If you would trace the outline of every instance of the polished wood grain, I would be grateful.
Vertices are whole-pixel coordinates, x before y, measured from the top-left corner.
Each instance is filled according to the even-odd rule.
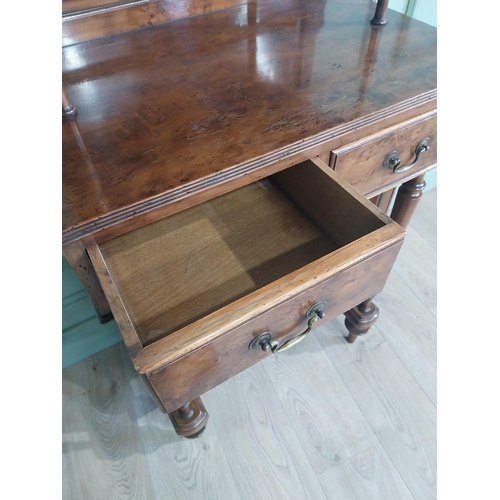
[[[366,334],[376,321],[379,315],[379,309],[373,302],[371,298],[369,298],[356,306],[345,313],[345,325],[349,332],[347,339],[348,343],[353,343],[357,338],[358,336]]]
[[[374,16],[371,22],[374,25],[384,26],[387,22],[386,16],[389,0],[377,0],[377,3]]]
[[[262,2],[257,5],[258,24],[247,24],[245,7],[239,7],[67,47],[63,50],[63,81],[70,100],[80,111],[74,127],[63,123],[63,240],[64,244],[183,200],[196,204],[206,190],[216,196],[332,148],[342,135],[355,139],[386,126],[400,122],[402,115],[410,118],[436,101],[435,30],[416,21],[402,24],[400,14],[389,12],[392,20],[381,33],[377,59],[368,64],[360,56],[370,37],[369,21],[373,7],[369,2],[336,2],[290,3]],[[370,74],[369,87],[361,85]],[[256,39],[260,56],[256,58]],[[401,43],[401,29],[406,39]]]
[[[62,115],[63,119],[72,119],[76,118],[77,114],[77,110],[74,105],[70,102],[67,96],[66,92],[64,88],[62,88]]]
[[[203,310],[191,317],[191,322],[173,333],[168,328],[168,319],[157,322],[155,328],[162,328],[157,334],[136,327],[141,317],[148,317],[152,302],[157,304],[155,316],[169,317],[172,313],[168,303],[172,294],[172,287],[182,289],[186,274],[186,264],[191,265],[185,249],[181,252],[182,262],[169,261],[176,248],[168,250],[164,238],[159,246],[155,246],[159,234],[158,225],[169,224],[169,219],[158,222],[153,232],[146,228],[110,241],[98,247],[89,247],[88,252],[95,265],[111,304],[116,310],[127,344],[135,354],[136,367],[143,373],[149,373],[207,343],[318,284],[376,255],[387,252],[386,264],[392,263],[404,235],[403,230],[325,165],[316,159],[297,165],[275,179],[292,199],[305,208],[317,224],[329,229],[331,237],[337,238],[343,247],[323,256],[317,255],[314,261],[304,262],[299,269],[281,268],[282,276],[271,275],[272,283],[261,282],[259,289],[251,288],[244,297],[237,298],[216,286],[216,301],[212,303],[212,311]],[[200,273],[210,282],[213,271],[207,270],[209,254],[201,263],[195,276],[197,288],[205,286],[197,277]],[[186,226],[202,241],[213,241],[213,232],[204,232],[190,223]],[[190,307],[195,310],[205,304],[190,303],[183,299],[176,306],[190,318]],[[254,254],[239,256],[236,251],[238,266],[246,260],[250,270],[256,263]],[[155,280],[161,269],[168,273],[178,272],[178,281],[163,279]],[[270,190],[255,187],[244,188],[244,193],[250,191],[265,199]],[[288,220],[280,229],[290,233],[297,232]],[[141,345],[152,339],[157,341],[137,352],[137,336]],[[386,269],[374,283],[376,289],[383,283]],[[227,248],[225,260],[231,260],[231,245],[237,246],[234,240]],[[266,261],[269,257],[270,249],[260,250]],[[132,251],[130,260],[121,260],[128,250]],[[128,293],[128,287],[135,288],[138,282],[137,293]],[[185,237],[173,241],[182,246]],[[259,239],[254,230],[249,232],[252,238]],[[312,192],[316,202],[308,204]],[[224,301],[229,304],[220,303],[222,293],[226,294]],[[323,206],[331,210],[323,212],[317,210]],[[189,217],[188,212],[180,214],[180,218]],[[301,181],[301,189],[297,189],[297,180]],[[248,277],[242,280],[248,287]],[[190,210],[199,211],[199,205]],[[345,213],[345,207],[349,207],[350,213]],[[167,231],[165,237],[175,234]],[[137,265],[140,272],[133,273]],[[175,222],[175,232],[180,226]],[[215,271],[223,264],[216,264]],[[354,306],[356,301],[344,309]],[[262,258],[256,262],[262,265]],[[185,293],[191,293],[188,286]],[[226,239],[232,237],[228,232]],[[198,215],[194,220],[199,223]]]
[[[111,309],[100,282],[83,244],[81,241],[76,241],[63,247],[63,252],[67,260],[87,292],[96,310],[99,319],[103,324],[113,318]]]
[[[173,412],[168,413],[177,434],[189,438],[199,438],[205,430],[209,416],[207,411],[203,403],[200,398],[196,398],[196,399],[185,404]]]
[[[165,414],[167,411],[158,396],[155,390],[150,383],[147,377],[146,376],[141,374],[140,377],[142,381],[147,388],[151,396],[161,412]]]
[[[182,335],[186,346],[183,351],[188,351],[184,357],[180,357],[178,352],[173,352],[178,358],[169,362],[168,354],[173,351],[174,335],[160,341],[164,348],[154,344],[142,351],[133,359],[134,363],[141,371],[148,372],[148,378],[166,409],[170,411],[201,395],[231,377],[271,355],[271,351],[250,350],[249,345],[253,338],[267,331],[271,331],[275,339],[283,342],[300,334],[308,328],[304,314],[312,305],[321,300],[325,300],[329,303],[325,309],[326,317],[315,325],[316,328],[325,322],[341,314],[370,295],[381,290],[399,249],[399,244],[344,271],[334,272],[331,279],[318,283],[314,287],[258,315],[244,324],[235,328],[194,350],[194,339],[190,344],[188,335],[191,330],[204,327],[201,323],[183,331],[177,332],[178,336]],[[238,310],[236,303],[233,310]]]
[[[66,14],[89,10],[90,9],[102,8],[108,5],[115,5],[113,6],[128,4],[135,2],[137,0],[62,0],[62,8],[63,18],[65,14]]]
[[[330,158],[331,152],[330,151],[326,151],[318,156],[318,157],[324,163],[328,165],[330,162]]]
[[[287,198],[269,182],[268,187],[252,184],[102,244],[101,251],[108,265],[119,292],[130,313],[143,345],[147,345],[280,278],[337,249],[338,245],[322,232]]]
[[[332,276],[332,272],[339,273],[382,252],[386,252],[388,257],[393,252],[397,253],[402,242],[402,234],[399,226],[389,225],[359,240],[355,243],[337,251],[331,256],[325,257],[239,300],[171,334],[140,350],[134,358],[135,367],[142,373],[151,372],[185,355],[257,316],[267,310],[278,305]],[[93,253],[90,247],[89,252],[93,259],[99,258],[98,254]],[[361,247],[363,252],[358,252]]]
[[[129,312],[120,297],[116,291],[117,285],[110,273],[109,269],[106,262],[103,258],[99,248],[95,246],[88,249],[88,253],[91,259],[96,272],[103,287],[104,292],[106,296],[115,320],[119,326],[120,332],[131,354],[135,354],[140,351],[142,345],[140,335],[131,317]]]
[[[294,167],[286,169],[271,177],[289,197],[327,233],[339,247],[347,245],[376,229],[392,223],[392,220],[379,210],[375,210],[370,202],[363,197],[342,178],[328,168],[321,160],[314,158]]]
[[[82,231],[78,230],[63,233],[64,246],[76,240],[82,242],[87,248],[134,230],[171,215],[229,192],[240,187],[264,178],[307,159],[314,157],[316,152],[322,150],[325,146],[310,148],[310,153],[301,151],[299,147],[295,148],[293,155],[275,164],[255,170],[244,172],[242,176],[238,178],[239,169],[235,167],[235,175],[224,179],[224,183],[207,186],[201,191],[197,191],[192,197],[189,191],[183,192],[181,196],[174,195],[174,200],[166,205],[161,202],[155,203],[145,211],[131,211],[128,218],[113,219],[113,225],[107,225],[98,220]],[[414,99],[412,106],[406,110],[406,105],[393,107],[384,119],[388,123],[395,123],[402,119],[408,118],[416,109],[424,112],[429,108],[434,108],[435,104],[424,99]],[[360,137],[359,128],[353,128],[345,126],[345,137],[335,137],[327,147],[327,153],[321,157],[329,156],[331,152],[331,147],[342,143],[344,138],[349,141]],[[366,131],[380,129],[380,123],[366,120],[370,123],[359,127]],[[76,120],[70,123],[78,137],[80,137]]]
[[[404,83],[399,57],[408,58],[432,39],[403,21],[397,31],[397,56],[388,59],[381,51],[390,38],[373,28],[359,36],[351,4],[335,4],[335,16],[324,15],[325,5],[283,5],[265,2],[257,6],[229,9],[209,16],[200,24],[193,18],[170,24],[181,28],[182,37],[164,26],[149,27],[140,38],[133,32],[97,41],[65,48],[65,87],[84,99],[93,93],[77,120],[64,129],[64,170],[70,189],[65,189],[63,244],[79,243],[88,250],[114,314],[123,332],[136,369],[146,376],[163,409],[173,414],[177,432],[197,435],[205,426],[191,421],[193,398],[246,368],[249,357],[232,356],[223,362],[203,350],[244,325],[254,327],[270,311],[279,320],[286,308],[303,312],[311,291],[327,292],[338,309],[359,305],[360,317],[349,323],[357,335],[376,319],[369,297],[381,289],[403,239],[401,228],[362,202],[338,198],[336,204],[324,197],[329,187],[321,183],[327,169],[313,168],[297,177],[287,167],[309,156],[326,155],[329,148],[334,150],[344,141],[354,140],[427,110],[436,98],[432,58],[421,58],[418,83]],[[185,279],[159,279],[171,286],[157,295],[151,294],[152,276],[157,277],[150,259],[132,258],[128,265],[116,264],[115,269],[133,269],[136,262],[143,263],[152,274],[138,273],[144,280],[123,279],[113,271],[113,258],[107,260],[103,231],[108,239],[130,229],[129,220],[138,226],[160,219],[166,206],[173,217],[183,209],[198,208],[202,202],[234,191],[273,172],[279,185],[340,249],[323,249],[312,263],[304,258],[280,260],[291,267],[269,265],[278,257],[249,249],[252,258],[242,265],[237,256],[235,296],[224,296],[227,282],[218,287],[212,303],[187,294],[194,288]],[[162,303],[179,284],[181,307],[161,311],[158,325],[137,321],[136,311],[147,311],[146,293]],[[221,269],[239,246],[244,249],[244,237],[227,252],[220,251],[224,238],[210,236],[210,226],[193,232],[219,244],[211,254],[222,257]],[[185,235],[173,241],[180,259],[191,256],[184,244],[193,245]],[[340,34],[344,45],[339,54],[317,49],[326,42],[334,42]],[[341,276],[354,284],[335,297],[331,284]],[[255,266],[268,281],[257,279],[253,290],[245,280]],[[165,318],[171,318],[173,309],[186,322],[165,330]],[[399,84],[392,88],[382,71],[391,65],[391,75]],[[201,353],[195,370],[186,369],[193,353]],[[316,238],[294,241],[290,252],[311,242]],[[167,269],[186,270],[190,261],[179,267],[166,260]],[[185,377],[173,377],[167,371],[174,365]],[[370,285],[348,273],[359,272],[364,264],[363,275]],[[200,278],[212,287],[213,271]],[[135,298],[126,295],[132,284],[138,288]],[[344,95],[331,95],[331,88],[345,89]],[[209,309],[189,311],[193,302]],[[265,267],[277,269],[278,276],[270,276]],[[195,214],[190,224],[206,221]],[[367,54],[352,63],[353,53]],[[274,213],[264,210],[263,215],[274,220]],[[237,336],[237,348],[241,349],[243,336]],[[401,49],[409,41],[414,44],[405,52]],[[404,200],[402,212],[413,205]],[[99,88],[82,94],[86,86]],[[354,210],[356,203],[364,207],[359,213]],[[294,326],[281,334],[292,335]],[[145,314],[157,314],[153,306]],[[340,314],[334,307],[329,314]],[[307,189],[306,179],[314,189]]]
[[[384,212],[388,214],[392,208],[391,204],[396,194],[396,188],[392,188],[370,199],[371,202],[373,203]]]
[[[302,333],[307,327],[306,311],[317,301],[327,300],[325,312],[330,320],[381,291],[401,245],[404,233],[401,228],[318,159],[313,159],[283,171],[264,181],[250,185],[140,229],[87,249],[130,351],[136,370],[145,375],[161,409],[170,413],[262,359],[267,353],[248,350],[251,339],[266,331],[271,331],[276,340],[286,340]],[[376,318],[370,318],[370,324],[363,324],[365,332]]]
[[[173,21],[249,3],[247,0],[154,0],[108,1],[104,3],[99,0],[94,1],[82,0],[68,8],[81,10],[67,10],[63,16],[62,33],[62,41],[63,47],[87,41],[159,24]]]
[[[346,180],[353,186],[365,195],[370,197],[395,185],[399,185],[410,176],[414,176],[436,166],[437,157],[437,127],[436,110],[427,113],[396,127],[391,127],[379,133],[345,145],[333,151],[330,165]],[[411,163],[415,158],[415,147],[426,137],[430,138],[430,149],[422,153],[414,167],[404,173],[398,174],[383,166],[385,159],[390,152],[397,151],[401,160],[401,166]]]
[[[406,228],[409,223],[426,186],[425,179],[425,174],[416,177],[402,184],[398,190],[393,209],[390,216],[403,227]]]
[[[428,429],[426,396],[422,382],[436,377],[435,368],[424,362],[418,369],[422,378],[416,380],[413,368],[418,366],[422,346],[409,342],[394,342],[413,320],[408,311],[415,310],[430,329],[433,313],[418,299],[419,286],[408,273],[405,280],[391,278],[398,273],[396,268],[376,300],[381,304],[387,292],[387,303],[400,294],[405,309],[396,306],[386,313],[382,306],[380,318],[369,334],[352,345],[345,343],[345,330],[341,318],[322,325],[300,344],[286,353],[280,358],[268,358],[207,393],[202,399],[212,416],[205,432],[199,439],[190,440],[177,436],[170,421],[157,407],[133,367],[124,344],[117,345],[62,371],[63,389],[62,407],[63,431],[63,500],[80,500],[84,498],[134,498],[110,490],[118,470],[133,478],[140,472],[144,481],[149,477],[154,490],[139,491],[135,498],[153,500],[175,499],[194,500],[204,499],[231,500],[250,499],[379,500],[436,499],[435,483],[423,491],[413,486],[424,473],[418,457],[435,454],[435,434]],[[366,448],[336,465],[330,466],[336,442],[355,444],[359,436],[366,443],[371,440],[363,427],[343,425],[343,419],[329,418],[315,409],[326,407],[350,414],[361,412],[376,436],[376,444]],[[406,242],[413,236],[430,244],[435,240],[437,191],[433,190],[425,193],[409,225]],[[114,441],[110,457],[129,455],[119,466],[111,459],[95,460],[103,455],[101,422],[118,421],[120,435],[137,437]],[[103,393],[118,377],[126,376],[126,383],[119,383],[121,398],[119,403],[95,405],[96,393]],[[306,429],[314,438],[307,442],[295,433],[305,429],[293,423],[299,414],[305,420],[309,414],[319,418]],[[348,355],[359,348],[368,343],[365,352],[374,356]],[[140,442],[144,451],[129,452],[134,443]],[[304,383],[315,387],[311,394],[304,394]],[[318,475],[309,458],[313,452],[317,470],[326,470]],[[280,384],[271,377],[272,373],[282,373]],[[282,401],[297,401],[292,411]],[[414,448],[406,436],[414,432]],[[322,360],[316,378],[316,357]],[[448,346],[458,339],[452,336],[446,340]],[[295,395],[291,392],[294,385],[302,389]],[[289,474],[294,482],[300,475],[300,483],[288,483]],[[301,363],[298,357],[306,355],[308,362]],[[335,363],[328,369],[324,358]],[[435,276],[425,287],[435,286]],[[316,346],[322,344],[325,340],[322,354]],[[324,444],[320,437],[331,434]],[[414,357],[414,366],[405,364]],[[320,450],[311,449],[320,441]],[[141,467],[134,461],[144,459]],[[394,394],[394,383],[400,389]],[[431,279],[426,273],[421,280]],[[400,347],[407,349],[405,356]]]

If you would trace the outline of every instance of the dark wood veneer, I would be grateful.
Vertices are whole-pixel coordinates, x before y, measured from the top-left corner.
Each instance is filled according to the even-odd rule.
[[[386,14],[389,2],[389,0],[378,0],[374,16],[371,22],[374,25],[384,25],[387,23]]]
[[[101,321],[115,317],[137,372],[141,375],[162,412],[168,412],[177,433],[190,438],[202,434],[209,416],[198,396],[271,353],[248,348],[250,340],[269,330],[281,343],[309,331],[307,311],[323,302],[329,319],[344,312],[350,343],[372,326],[380,313],[370,297],[381,291],[404,238],[404,230],[385,214],[400,184],[391,217],[406,227],[425,186],[423,172],[435,166],[435,150],[401,177],[377,169],[386,156],[385,148],[397,150],[404,162],[416,139],[425,133],[436,146],[435,126],[436,92],[436,29],[387,9],[388,0],[379,0],[377,6],[366,0],[186,0],[63,0],[63,161],[63,251],[88,292]],[[285,198],[264,196],[250,184],[269,175]],[[373,197],[374,205],[347,182]],[[191,262],[194,281],[184,276]],[[323,162],[345,174],[346,181]],[[254,204],[259,216],[247,209]]]
[[[244,14],[248,7],[238,7],[211,14],[88,42],[63,49],[64,83],[70,100],[78,108],[79,116],[75,122],[63,124],[63,238],[66,243],[184,198],[191,198],[212,187],[221,185],[233,179],[242,185],[248,174],[273,165],[275,170],[302,160],[298,155],[335,139],[398,113],[404,113],[435,99],[435,31],[416,21],[402,23],[403,17],[391,11],[392,20],[379,35],[377,59],[368,63],[360,54],[369,43],[371,31],[369,20],[374,8],[367,2],[348,2],[293,4],[264,2],[257,5],[258,25],[246,25]],[[267,44],[258,49],[265,62],[256,61],[256,36]],[[405,42],[401,44],[401,30],[405,30]]]
[[[217,11],[236,6],[253,3],[247,0],[108,0],[75,0],[75,2],[63,2],[63,6],[69,4],[63,12],[63,46],[67,46],[120,33],[126,32],[159,24]]]
[[[305,329],[304,312],[317,300],[327,300],[326,318],[318,323],[323,324],[343,313],[346,309],[374,293],[378,293],[384,286],[388,273],[401,246],[402,241],[398,241],[391,247],[352,267],[341,272],[301,294],[260,315],[253,320],[206,344],[201,348],[147,375],[149,380],[155,388],[160,399],[168,412],[203,394],[238,373],[273,354],[269,351],[256,350],[250,351],[248,345],[253,338],[270,329],[281,343],[296,336]],[[375,316],[370,323],[363,323],[361,333],[365,333],[375,321]]]

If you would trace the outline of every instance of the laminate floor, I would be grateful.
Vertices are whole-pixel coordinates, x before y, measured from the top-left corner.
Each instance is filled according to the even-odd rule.
[[[206,431],[199,439],[189,440],[176,436],[168,417],[160,412],[133,368],[122,342],[63,370],[63,498],[75,500],[95,499],[180,500],[428,500],[436,498],[436,225],[437,188],[424,194],[408,229],[406,241],[384,290],[375,300],[381,312],[376,324],[367,335],[348,345],[344,339],[346,332],[340,317],[323,326],[291,350],[266,360],[207,393],[202,399],[211,415]]]

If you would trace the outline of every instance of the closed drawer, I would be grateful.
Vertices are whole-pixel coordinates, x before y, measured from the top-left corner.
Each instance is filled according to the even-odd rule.
[[[437,153],[437,120],[435,112],[431,112],[397,126],[387,129],[382,132],[348,144],[332,151],[331,165],[334,170],[365,196],[373,196],[382,192],[434,167],[436,163]],[[417,156],[416,149],[424,139],[428,139],[428,149],[423,151]]]
[[[249,185],[88,249],[89,253],[130,353],[136,370],[145,375],[167,411],[171,412],[262,359],[272,352],[249,348],[251,341],[265,332],[271,332],[272,339],[280,344],[302,333],[308,326],[307,311],[319,301],[326,316],[314,324],[323,324],[382,290],[403,240],[404,230],[369,202],[317,158],[284,170],[260,182]]]

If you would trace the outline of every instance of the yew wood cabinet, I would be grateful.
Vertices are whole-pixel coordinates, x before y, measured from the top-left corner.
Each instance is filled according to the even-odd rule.
[[[387,2],[374,3],[362,0],[277,0],[269,1],[215,0],[211,2],[63,0],[63,233],[63,251],[90,296],[101,321],[116,320],[133,363],[161,410],[168,413],[178,434],[196,438],[204,429],[209,416],[199,396],[268,356],[279,355],[309,335],[314,328],[344,313],[349,343],[368,331],[380,313],[371,298],[382,290],[402,244],[406,227],[425,185],[424,174],[436,166],[436,29],[386,9]]]

